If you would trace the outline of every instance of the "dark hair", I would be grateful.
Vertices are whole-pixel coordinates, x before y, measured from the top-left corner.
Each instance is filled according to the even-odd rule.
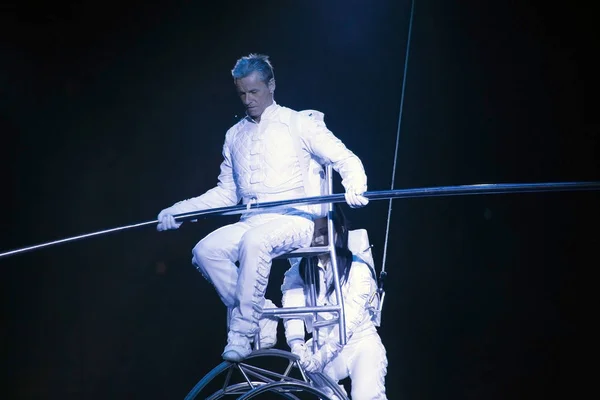
[[[341,207],[337,203],[334,207],[332,219],[334,229],[337,234],[335,245],[337,266],[340,279],[342,285],[347,281],[352,263],[353,255],[348,247],[349,223]],[[314,274],[313,279],[317,294],[320,290],[319,272],[317,267],[318,257],[306,257],[301,260],[299,267],[300,276],[306,281],[307,265],[311,265]],[[334,291],[335,287],[333,284],[330,284],[325,294],[328,296]]]

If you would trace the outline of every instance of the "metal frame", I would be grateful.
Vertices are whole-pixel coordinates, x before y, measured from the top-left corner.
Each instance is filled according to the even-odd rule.
[[[254,351],[240,363],[234,363],[223,361],[207,374],[187,393],[185,400],[201,399],[216,400],[224,398],[249,399],[268,392],[285,399],[296,400],[301,399],[296,394],[303,393],[308,393],[322,400],[332,400],[332,396],[337,399],[347,400],[347,396],[342,391],[336,382],[323,373],[310,373],[304,370],[300,364],[297,356],[285,351],[273,349]],[[278,359],[281,365],[277,368],[265,369],[259,361],[268,360],[271,366]]]
[[[333,203],[329,203],[327,214],[328,236],[328,246],[314,246],[298,249],[277,257],[277,259],[286,259],[300,257],[313,257],[324,254],[329,254],[333,270],[334,284],[334,290],[336,298],[336,305],[326,306],[316,306],[317,292],[316,294],[314,282],[307,282],[310,288],[309,293],[311,306],[268,309],[263,309],[263,315],[278,317],[282,319],[296,318],[300,316],[313,316],[313,326],[315,338],[318,338],[318,329],[327,326],[337,323],[339,328],[340,345],[346,345],[346,334],[345,311],[337,262],[337,258],[334,239],[333,214]],[[327,195],[333,194],[333,169],[331,165],[326,165],[325,170],[327,185]],[[334,313],[336,316],[335,320],[318,323],[316,318],[320,312]],[[307,275],[311,281],[315,271],[308,270]],[[254,341],[259,344],[259,339]],[[317,341],[313,339],[313,344]]]

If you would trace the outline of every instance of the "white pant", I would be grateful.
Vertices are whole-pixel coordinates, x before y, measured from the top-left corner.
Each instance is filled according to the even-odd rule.
[[[381,341],[380,336],[376,333],[360,337],[352,337],[348,343],[344,346],[340,352],[324,369],[324,373],[337,382],[349,376],[351,380],[351,398],[354,400],[383,400],[387,399],[385,392],[385,378],[387,371],[387,362],[386,351]]]
[[[313,237],[314,223],[309,215],[293,210],[285,214],[277,213],[263,213],[244,216],[239,222],[222,227],[209,234],[194,247],[192,262],[198,269],[215,287],[224,304],[232,310],[230,325],[230,333],[236,333],[251,339],[258,330],[258,324],[265,302],[264,296],[268,281],[273,258],[298,248],[309,246]],[[239,260],[239,270],[236,264]]]

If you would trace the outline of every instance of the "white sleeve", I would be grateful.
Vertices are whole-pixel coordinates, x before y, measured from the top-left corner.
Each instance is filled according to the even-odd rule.
[[[301,138],[308,151],[318,157],[322,163],[332,164],[333,168],[339,173],[342,178],[342,184],[347,191],[351,189],[359,193],[367,191],[367,177],[361,160],[351,151],[326,127],[324,123],[304,116],[299,116],[300,126]]]

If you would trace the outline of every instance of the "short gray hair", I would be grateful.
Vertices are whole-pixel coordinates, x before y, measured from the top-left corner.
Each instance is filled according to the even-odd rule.
[[[263,82],[268,85],[270,81],[274,78],[273,68],[269,60],[270,56],[252,53],[239,59],[238,59],[234,67],[231,72],[234,80],[244,78],[254,72],[258,72]]]

